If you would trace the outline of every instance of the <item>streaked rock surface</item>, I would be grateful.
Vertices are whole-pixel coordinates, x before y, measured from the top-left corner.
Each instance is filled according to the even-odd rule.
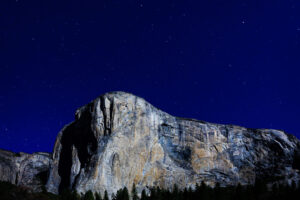
[[[146,186],[158,186],[171,189],[175,183],[180,187],[194,186],[202,181],[213,186],[218,181],[221,185],[248,184],[253,184],[256,178],[262,178],[271,182],[279,181],[288,183],[292,180],[299,180],[299,141],[293,136],[277,130],[267,130],[249,129],[237,126],[214,124],[196,120],[174,117],[154,107],[143,99],[124,92],[111,92],[103,95],[76,111],[76,120],[63,128],[59,134],[55,144],[49,178],[46,186],[48,191],[56,193],[66,188],[75,189],[79,192],[84,192],[88,190],[99,191],[103,194],[105,189],[110,194],[125,186],[130,189],[134,182],[139,193]]]
[[[42,187],[46,182],[48,178],[49,169],[51,162],[51,155],[46,153],[36,153],[32,154],[22,153],[15,153],[3,150],[0,150],[0,180],[9,182],[16,185],[23,186],[32,190],[36,192],[42,191]]]

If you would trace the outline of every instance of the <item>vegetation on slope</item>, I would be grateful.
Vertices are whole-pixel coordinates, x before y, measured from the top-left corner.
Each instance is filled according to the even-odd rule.
[[[15,186],[15,185],[5,182],[0,182],[0,199],[3,200],[110,200],[108,199],[117,200],[266,200],[299,199],[300,195],[300,189],[294,181],[290,186],[276,185],[269,189],[267,187],[264,183],[257,181],[255,185],[251,186],[241,186],[241,185],[226,187],[221,187],[218,183],[213,189],[202,182],[200,185],[196,185],[195,189],[187,188],[181,191],[175,184],[171,191],[159,188],[150,188],[142,191],[141,197],[138,196],[134,184],[132,190],[130,193],[126,187],[118,191],[109,198],[107,192],[103,195],[97,193],[93,194],[90,190],[84,194],[79,194],[75,191],[64,190],[59,196],[45,191],[40,193],[32,193],[27,188]]]

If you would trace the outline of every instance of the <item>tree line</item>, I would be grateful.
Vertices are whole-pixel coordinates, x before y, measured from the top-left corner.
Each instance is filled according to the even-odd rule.
[[[289,185],[278,184],[274,184],[268,187],[267,184],[261,181],[256,181],[254,185],[248,185],[244,186],[240,184],[233,186],[221,187],[219,183],[216,184],[214,188],[207,185],[202,181],[201,184],[197,184],[193,190],[191,187],[180,190],[175,184],[172,190],[169,190],[157,187],[148,188],[147,192],[144,188],[139,198],[136,188],[134,184],[130,193],[126,187],[119,190],[109,198],[107,192],[105,191],[103,198],[100,193],[92,193],[92,191],[87,191],[85,194],[79,195],[74,192],[73,198],[65,198],[63,193],[60,200],[278,200],[287,199],[291,200],[296,199],[300,199],[300,183],[296,184],[294,181]]]
[[[293,180],[290,185],[277,184],[273,184],[273,186],[267,186],[267,184],[261,181],[256,181],[254,185],[246,185],[244,186],[240,184],[233,186],[221,187],[218,182],[215,187],[211,187],[202,182],[193,188],[189,187],[190,188],[179,189],[176,184],[170,190],[157,187],[153,187],[142,190],[141,195],[139,195],[134,184],[130,193],[126,187],[119,190],[110,196],[106,190],[103,195],[97,192],[88,191],[84,194],[79,194],[75,191],[65,190],[59,195],[55,195],[44,190],[43,192],[37,193],[28,192],[26,188],[19,187],[9,183],[0,181],[0,200],[14,200],[18,199],[27,200],[281,200],[286,199],[291,200],[296,199],[300,199],[300,183],[296,184]]]

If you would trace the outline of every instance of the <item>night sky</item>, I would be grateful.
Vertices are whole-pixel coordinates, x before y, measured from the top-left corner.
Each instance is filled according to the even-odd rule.
[[[155,106],[173,115],[203,120],[217,123],[234,124],[252,128],[268,128],[284,130],[300,137],[299,115],[300,111],[300,0],[294,0],[171,0],[99,0],[95,1],[63,0],[40,1],[22,0],[3,0],[0,5],[0,148],[15,151],[31,152],[40,151],[51,152],[57,134],[62,127],[73,120],[75,110],[84,105],[105,92],[121,90],[129,92],[144,98]]]

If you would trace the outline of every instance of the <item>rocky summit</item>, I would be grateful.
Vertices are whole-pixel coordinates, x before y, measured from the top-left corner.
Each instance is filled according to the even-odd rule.
[[[106,189],[110,195],[125,186],[130,190],[134,182],[139,193],[146,187],[157,186],[168,189],[176,183],[179,188],[194,187],[196,183],[204,182],[212,186],[219,182],[220,185],[253,184],[257,178],[272,183],[278,182],[289,184],[300,179],[299,173],[300,165],[300,143],[297,138],[282,131],[263,129],[250,129],[232,125],[215,124],[197,120],[174,117],[156,108],[143,99],[125,92],[111,92],[103,95],[77,110],[75,121],[65,126],[58,134],[51,159],[47,154],[38,153],[31,155],[26,154],[18,155],[6,152],[0,152],[0,179],[34,188],[42,183],[35,177],[47,171],[46,182],[46,188],[49,192],[58,193],[66,189],[75,189],[79,192],[85,192],[89,190],[103,193]]]

